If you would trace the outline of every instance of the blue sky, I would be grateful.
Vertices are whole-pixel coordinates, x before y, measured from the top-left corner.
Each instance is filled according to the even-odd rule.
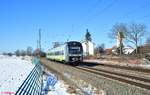
[[[149,32],[150,24],[150,1],[148,0],[0,0],[0,51],[14,51],[17,49],[26,49],[27,46],[31,46],[35,49],[37,46],[38,33],[38,29],[41,28],[42,30],[42,48],[46,51],[47,49],[52,47],[52,42],[58,41],[63,42],[67,41],[67,39],[80,41],[84,39],[84,37],[87,27],[92,35],[93,42],[97,45],[98,44],[105,43],[106,47],[111,47],[116,43],[108,38],[108,34],[111,30],[113,25],[117,23],[132,23],[130,22],[142,23],[146,25]]]

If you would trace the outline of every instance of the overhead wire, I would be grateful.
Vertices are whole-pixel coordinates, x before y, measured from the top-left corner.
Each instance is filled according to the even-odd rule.
[[[102,2],[102,0],[97,0],[95,3],[91,5],[90,9],[88,9],[86,13],[90,14],[89,13],[92,13],[95,9]],[[79,26],[76,27],[79,28],[82,26],[82,24],[79,24]],[[83,18],[85,18],[85,16]],[[86,15],[87,16],[87,15]]]
[[[102,1],[103,0],[98,0],[93,4],[91,6],[87,11],[87,13],[92,13],[98,6]]]
[[[112,0],[112,2],[111,2],[101,10],[102,11],[97,12],[97,14],[92,17],[88,19],[87,19],[85,23],[79,25],[77,28],[81,28],[82,27],[89,22],[93,20],[98,16],[104,13],[105,12],[115,4],[117,0]]]
[[[79,25],[77,28],[81,28],[82,27],[89,22],[93,20],[98,16],[102,14],[107,10],[113,6],[116,2],[118,0],[114,0],[106,6],[100,11],[95,15],[92,17],[86,20],[86,22],[84,22],[84,23]],[[142,9],[146,7],[150,6],[150,2],[149,2],[145,4],[139,7],[139,8],[128,12],[123,15],[124,17],[122,18],[126,18],[132,14],[134,14],[134,13],[139,11],[139,9]],[[150,14],[149,14],[147,15],[146,15],[142,17],[139,18],[141,19],[142,18],[146,18],[150,17]]]
[[[136,13],[140,11],[139,10],[150,6],[150,2],[147,3],[137,8],[126,13],[124,13],[122,17],[118,17],[121,19],[122,18],[123,19],[127,18]]]
[[[89,8],[90,9],[87,9],[86,13],[92,13],[98,6],[103,0],[95,0],[97,1],[92,4],[91,5]],[[72,34],[75,28],[75,26],[76,25],[72,24],[72,28],[71,32],[69,32],[67,41],[68,40],[71,38],[71,34]],[[83,18],[85,18],[84,16]],[[82,17],[81,16],[81,18],[82,18]]]

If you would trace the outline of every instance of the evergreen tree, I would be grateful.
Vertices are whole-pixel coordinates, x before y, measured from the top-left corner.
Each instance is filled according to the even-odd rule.
[[[88,32],[88,28],[86,31],[85,40],[88,41],[92,41],[91,35],[89,31]]]

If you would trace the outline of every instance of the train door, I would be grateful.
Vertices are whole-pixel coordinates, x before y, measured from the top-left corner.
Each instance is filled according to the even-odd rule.
[[[69,57],[68,53],[69,55],[68,49],[68,45],[66,43],[64,51],[65,57],[65,61],[66,63],[69,62]]]

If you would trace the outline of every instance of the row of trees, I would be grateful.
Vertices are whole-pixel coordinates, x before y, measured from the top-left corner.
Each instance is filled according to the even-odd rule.
[[[110,33],[109,32],[109,37],[112,39],[116,39],[117,36],[118,38],[118,33],[120,34],[119,38],[120,42],[120,44],[119,48],[122,49],[119,51],[122,51],[123,46],[124,46],[122,42],[122,39],[126,40],[125,41],[125,42],[133,44],[133,45],[136,49],[136,53],[138,53],[138,49],[137,51],[139,44],[140,40],[142,40],[142,38],[146,35],[144,34],[148,33],[146,29],[146,26],[143,24],[131,23],[133,24],[118,23],[119,24],[115,24],[112,29]],[[150,38],[148,41],[149,43]]]
[[[103,42],[102,44],[95,47],[94,50],[94,54],[96,54],[96,55],[105,53],[105,44]]]
[[[141,39],[142,41],[144,37],[144,40],[146,36],[149,35],[149,34],[146,28],[146,25],[142,24],[132,23],[127,24],[125,23],[119,23],[115,24],[112,28],[111,31],[108,35],[110,39],[119,39],[119,45],[116,49],[119,54],[123,54],[123,50],[124,46],[123,41],[129,46],[130,46],[136,49],[135,52],[136,54],[139,53],[138,50],[140,48],[138,48],[140,45]],[[100,53],[104,53],[105,51],[105,45],[103,44],[96,46],[94,52],[95,50],[95,54]],[[148,38],[147,36],[146,43],[146,44],[150,44],[150,35]]]
[[[32,47],[27,47],[27,49],[25,50],[19,50],[19,49],[15,51],[15,55],[18,56],[25,56],[26,55],[31,56],[33,54],[33,50]]]
[[[10,56],[14,55],[19,56],[27,56],[25,55],[30,56],[38,56],[45,57],[46,55],[46,53],[38,48],[34,50],[33,49],[32,47],[27,47],[27,49],[25,50],[21,50],[17,49],[14,53],[10,52],[6,53],[7,52],[3,52],[3,55],[7,55]]]
[[[14,55],[19,56],[26,56],[24,55],[32,56],[34,52],[33,51],[32,47],[27,47],[27,49],[25,50],[19,50],[19,49],[14,52],[15,53],[10,52],[6,53],[7,52],[3,52],[3,55],[7,55],[10,56]]]
[[[34,50],[33,51],[32,47],[27,47],[27,49],[25,50],[19,50],[19,49],[15,51],[15,55],[18,56],[26,56],[24,55],[33,56],[38,56],[45,57],[46,55],[46,53],[38,48]]]

